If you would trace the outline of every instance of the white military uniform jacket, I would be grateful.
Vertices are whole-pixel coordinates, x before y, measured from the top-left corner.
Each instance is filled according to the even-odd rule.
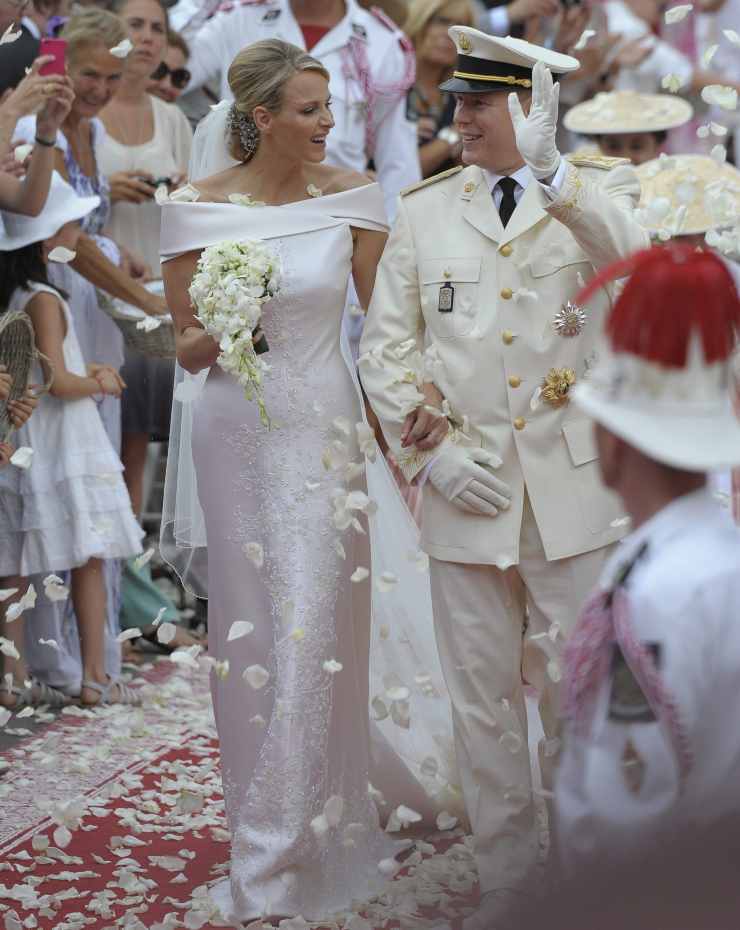
[[[631,216],[640,194],[639,180],[626,161],[586,155],[570,161],[560,193],[551,201],[543,186],[532,180],[504,230],[483,172],[475,166],[455,170],[413,188],[401,198],[397,219],[380,263],[361,345],[360,377],[392,450],[409,480],[436,454],[401,450],[400,433],[405,414],[419,402],[407,361],[412,344],[437,361],[431,376],[447,400],[458,423],[466,423],[471,443],[498,454],[504,462],[496,474],[512,488],[512,507],[492,518],[463,512],[426,483],[424,490],[422,545],[437,560],[506,566],[518,563],[520,530],[526,486],[548,560],[587,552],[616,540],[624,533],[615,522],[622,514],[619,502],[601,486],[591,422],[567,402],[554,407],[537,396],[543,380],[551,369],[571,368],[578,380],[586,375],[610,301],[605,291],[589,302],[582,331],[567,336],[556,330],[556,316],[577,294],[594,269],[648,245],[648,237]],[[453,311],[439,312],[441,288],[454,287]]]
[[[406,119],[406,91],[415,78],[413,50],[403,33],[379,11],[369,13],[353,0],[345,0],[346,16],[309,51],[329,72],[335,126],[327,139],[327,162],[363,173],[373,157],[389,214],[393,209],[400,190],[421,178],[415,124]],[[248,2],[225,3],[191,41],[191,57],[188,66],[192,74],[190,90],[219,78],[221,99],[233,99],[227,80],[228,69],[237,52],[255,41],[276,37],[305,49],[305,41],[288,0],[248,0]]]
[[[681,790],[678,761],[664,729],[657,721],[627,722],[620,710],[624,705],[612,678],[606,679],[599,695],[590,734],[582,738],[567,730],[556,785],[557,834],[563,860],[570,871],[602,859],[607,854],[616,858],[644,851],[647,839],[659,840],[665,831],[712,823],[713,819],[740,812],[740,731],[736,717],[740,671],[740,531],[708,489],[676,499],[626,539],[605,566],[600,587],[610,590],[619,571],[647,543],[644,554],[635,562],[626,583],[632,629],[644,644],[656,644],[660,674],[677,707],[691,764]]]

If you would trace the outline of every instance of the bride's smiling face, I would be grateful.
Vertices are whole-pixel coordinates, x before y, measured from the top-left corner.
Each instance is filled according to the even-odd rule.
[[[328,82],[319,71],[302,71],[289,79],[284,86],[281,110],[275,114],[264,107],[258,107],[252,112],[255,123],[260,132],[263,144],[276,154],[285,155],[298,161],[319,162],[324,160],[326,153],[326,139],[334,124]]]

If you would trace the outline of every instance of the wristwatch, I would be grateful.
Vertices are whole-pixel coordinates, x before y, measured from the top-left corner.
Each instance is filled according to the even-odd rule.
[[[452,147],[456,145],[460,142],[460,133],[450,126],[446,126],[439,130],[436,137],[437,138],[445,142]]]

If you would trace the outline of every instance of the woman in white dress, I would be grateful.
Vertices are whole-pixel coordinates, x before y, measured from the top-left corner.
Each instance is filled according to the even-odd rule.
[[[355,426],[362,419],[359,395],[340,345],[341,322],[350,274],[363,304],[367,306],[386,233],[382,194],[366,177],[323,165],[326,137],[332,126],[327,71],[305,52],[279,40],[266,40],[244,49],[232,63],[228,77],[236,101],[228,117],[229,146],[242,162],[190,188],[193,202],[171,202],[163,208],[162,253],[167,300],[176,321],[179,363],[191,373],[207,373],[201,394],[192,403],[192,455],[208,545],[209,645],[214,658],[230,665],[213,676],[213,699],[221,747],[225,801],[232,834],[231,877],[214,891],[223,916],[232,920],[294,916],[317,920],[348,909],[379,885],[378,862],[393,853],[368,792],[368,682],[369,610],[357,610],[358,594],[367,599],[367,585],[350,580],[357,566],[369,566],[365,537],[347,522],[361,511],[345,509],[346,495],[363,470],[347,464],[361,461]],[[283,275],[279,293],[264,308],[262,326],[269,348],[264,398],[274,428],[266,428],[236,380],[216,366],[218,347],[195,317],[187,291],[203,248],[223,241],[260,239],[279,256]],[[236,620],[254,625],[250,633],[228,640]],[[362,496],[350,502],[362,509]]]

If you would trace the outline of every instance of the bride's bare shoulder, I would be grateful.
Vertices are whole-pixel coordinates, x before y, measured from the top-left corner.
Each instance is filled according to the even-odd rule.
[[[365,186],[372,183],[373,179],[368,175],[361,173],[331,166],[321,166],[322,170],[322,176],[320,186],[324,194],[330,194],[337,193]]]

